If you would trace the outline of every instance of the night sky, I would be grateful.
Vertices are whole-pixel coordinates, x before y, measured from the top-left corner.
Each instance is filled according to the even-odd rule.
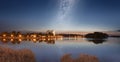
[[[108,31],[119,30],[120,28],[120,1],[118,0],[0,0],[0,31],[10,31],[14,30],[27,31],[39,31],[51,29],[57,30],[71,31]]]

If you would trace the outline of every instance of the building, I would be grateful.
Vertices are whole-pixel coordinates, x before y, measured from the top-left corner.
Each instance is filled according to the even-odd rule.
[[[55,31],[53,30],[48,30],[47,29],[46,34],[55,36]]]

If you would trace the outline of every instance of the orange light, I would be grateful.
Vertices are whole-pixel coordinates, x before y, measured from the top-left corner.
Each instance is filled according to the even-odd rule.
[[[6,34],[3,34],[3,37],[6,37]]]
[[[36,37],[36,35],[33,35],[33,37]]]
[[[6,39],[3,39],[3,41],[6,41]]]
[[[20,41],[22,41],[22,39],[17,39]]]
[[[22,35],[19,35],[19,37],[22,37]]]
[[[14,39],[10,39],[10,41],[14,41]]]
[[[11,34],[11,38],[12,37],[15,35]]]
[[[33,41],[38,41],[35,39],[33,39]]]

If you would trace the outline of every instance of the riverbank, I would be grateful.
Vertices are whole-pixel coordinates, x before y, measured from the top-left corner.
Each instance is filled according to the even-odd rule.
[[[98,58],[95,56],[84,54],[80,54],[80,56],[78,58],[74,59],[72,58],[70,54],[66,54],[62,56],[61,61],[62,62],[99,62]]]
[[[36,62],[35,59],[34,55],[31,50],[25,49],[20,50],[16,50],[9,48],[1,47],[0,45],[0,62]]]

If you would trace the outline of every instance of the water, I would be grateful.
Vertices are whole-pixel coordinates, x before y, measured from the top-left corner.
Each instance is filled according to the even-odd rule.
[[[9,42],[8,43],[4,43],[0,42],[0,45],[6,47],[8,47],[16,49],[21,49],[26,48],[32,50],[35,55],[35,57],[37,61],[38,62],[60,62],[60,58],[65,54],[71,54],[72,57],[75,58],[79,56],[81,54],[85,54],[94,55],[99,58],[100,62],[120,62],[120,38],[111,38],[113,37],[107,39],[107,40],[102,43],[98,43],[96,44],[92,42],[87,40],[88,39],[81,38],[77,40],[59,40],[55,41],[55,45],[54,43],[50,44],[52,43],[40,42],[41,43],[37,42],[36,43],[28,41],[23,41],[19,44],[13,44]]]

